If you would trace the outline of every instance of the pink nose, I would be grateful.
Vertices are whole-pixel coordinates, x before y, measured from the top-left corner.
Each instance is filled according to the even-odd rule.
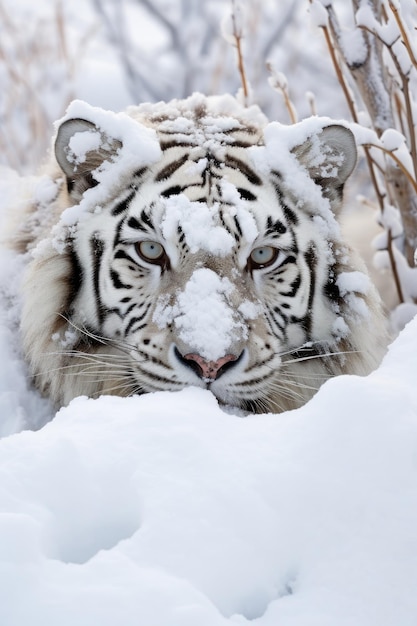
[[[214,380],[218,377],[221,369],[229,362],[237,360],[237,357],[231,354],[222,357],[215,361],[208,361],[206,360],[198,354],[194,353],[190,353],[183,356],[185,360],[186,360],[195,362],[198,366],[198,373],[200,377],[205,379]]]

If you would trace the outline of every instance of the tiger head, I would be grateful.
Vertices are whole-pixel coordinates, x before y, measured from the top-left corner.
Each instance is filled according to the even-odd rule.
[[[25,350],[36,385],[59,405],[81,394],[95,397],[100,394],[134,395],[161,390],[177,391],[191,384],[210,389],[220,402],[253,412],[278,412],[302,405],[328,377],[343,373],[367,374],[378,362],[385,332],[378,299],[361,263],[343,239],[337,220],[341,209],[343,186],[356,164],[355,142],[350,129],[324,118],[313,118],[289,127],[267,122],[255,107],[243,108],[231,97],[212,98],[196,94],[185,100],[132,107],[122,114],[109,113],[76,101],[58,126],[49,180],[56,191],[48,201],[35,202],[27,214],[20,235],[21,244],[32,251],[23,293],[22,335]]]

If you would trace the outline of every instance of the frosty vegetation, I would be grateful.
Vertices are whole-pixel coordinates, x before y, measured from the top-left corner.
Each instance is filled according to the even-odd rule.
[[[375,264],[381,270],[388,270],[396,288],[399,305],[393,316],[394,322],[400,326],[417,311],[417,271],[414,267],[417,244],[417,145],[416,141],[417,111],[414,96],[416,86],[417,52],[413,42],[417,15],[415,3],[396,0],[368,0],[364,2],[352,0],[353,22],[349,24],[337,12],[333,3],[310,0],[313,19],[317,26],[322,29],[339,82],[349,108],[357,143],[363,146],[366,163],[374,191],[374,201],[367,198],[362,201],[373,203],[378,212],[378,220],[385,232],[375,240]]]

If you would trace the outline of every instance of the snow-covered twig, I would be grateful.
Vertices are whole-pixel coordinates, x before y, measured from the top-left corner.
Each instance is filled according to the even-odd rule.
[[[236,0],[231,0],[231,6],[230,21],[229,25],[223,24],[223,34],[228,41],[236,48],[237,60],[237,65],[240,78],[244,103],[245,105],[249,105],[249,91],[248,84],[243,56],[242,46],[243,34],[243,12],[240,3]],[[228,30],[232,30],[229,34]]]
[[[374,132],[375,141],[361,141],[364,150],[381,215],[390,204],[396,206],[400,214],[403,228],[403,238],[393,237],[389,220],[381,219],[387,232],[386,243],[394,280],[400,302],[410,299],[410,294],[398,274],[396,259],[402,254],[411,271],[414,263],[414,254],[417,247],[417,174],[416,109],[411,86],[417,66],[416,58],[408,28],[410,20],[405,18],[401,4],[392,0],[352,0],[351,4],[356,23],[350,30],[342,28],[332,2],[309,1],[314,7],[317,25],[322,28],[336,74],[346,99],[353,121],[360,125],[371,126]],[[404,137],[401,147],[384,145],[380,140],[388,132],[392,138],[395,133]],[[375,147],[384,154],[382,160],[375,152]],[[358,113],[364,107],[367,113],[367,122],[363,113]],[[352,79],[356,89],[354,93],[349,84]],[[414,11],[413,19],[417,20],[417,10]],[[355,102],[359,95],[361,102]]]
[[[62,115],[63,110],[74,96],[74,78],[76,67],[80,62],[86,40],[91,39],[91,29],[80,28],[77,39],[72,41],[70,46],[67,30],[65,7],[61,0],[56,0],[52,5],[47,19],[43,13],[34,16],[22,30],[22,15],[12,13],[5,1],[0,0],[0,19],[2,26],[2,35],[0,39],[0,71],[2,79],[2,94],[0,140],[0,161],[20,171],[33,170],[43,160],[50,141],[53,120]]]
[[[406,48],[409,58],[416,69],[417,69],[417,60],[410,41],[408,32],[403,21],[399,8],[391,1],[393,0],[388,0],[388,4],[397,23],[401,36],[402,42]]]
[[[270,76],[268,81],[272,88],[279,92],[282,96],[284,103],[289,115],[292,124],[296,123],[298,119],[296,109],[290,97],[289,93],[288,82],[286,77],[283,73],[276,71],[276,70],[271,62],[267,62],[267,67],[271,75]]]

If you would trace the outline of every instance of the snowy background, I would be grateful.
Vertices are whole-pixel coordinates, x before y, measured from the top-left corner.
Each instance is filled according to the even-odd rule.
[[[218,94],[227,92],[235,94],[240,85],[234,48],[221,33],[227,31],[231,2],[227,0],[74,0],[66,3],[62,0],[0,0],[0,78],[3,92],[0,104],[1,119],[8,122],[0,126],[0,162],[30,175],[44,157],[54,121],[62,116],[69,102],[75,98],[84,99],[92,105],[118,111],[133,103],[186,97],[195,91]],[[349,114],[336,80],[321,31],[311,23],[308,0],[244,0],[244,34],[243,49],[247,74],[253,91],[253,98],[271,119],[289,122],[289,117],[280,95],[269,86],[266,59],[288,77],[292,99],[296,102],[300,118],[310,114],[309,94],[314,94],[319,114],[340,118]],[[343,12],[347,13],[344,0],[336,0]]]
[[[178,393],[158,393],[136,398],[77,399],[54,416],[51,406],[30,387],[20,352],[18,328],[20,279],[26,262],[2,246],[0,250],[0,624],[4,626],[115,626],[220,626],[249,623],[264,626],[416,626],[417,615],[417,320],[411,321],[394,342],[380,368],[367,378],[345,376],[329,381],[306,407],[281,415],[261,415],[243,418],[220,409],[211,393],[191,388]],[[187,84],[205,91],[210,86],[198,83],[197,55],[173,81],[168,33],[175,31],[160,28],[160,16],[152,21],[147,2],[125,4],[132,18],[122,26],[116,2],[71,1],[71,10],[57,2],[0,1],[1,48],[20,79],[9,87],[10,73],[1,65],[0,80],[3,86],[1,142],[4,168],[0,170],[0,225],[3,229],[9,205],[33,186],[34,178],[19,179],[19,174],[33,174],[46,147],[49,124],[62,114],[69,98],[76,96],[106,108],[119,109],[140,98],[134,89],[157,86],[161,93],[145,93],[144,100],[186,95]],[[326,58],[320,56],[321,39],[309,30],[305,2],[280,2],[281,22],[271,20],[275,3],[265,1],[256,41],[264,46],[274,32],[281,46],[275,61],[298,74],[293,88],[300,93],[321,81],[310,69],[318,62],[325,78]],[[219,73],[213,60],[229,54],[221,39],[206,40],[207,54],[199,57],[219,91],[235,91],[233,60]],[[178,2],[171,16],[175,23],[187,7],[194,10],[182,36],[190,38],[202,19],[212,29],[225,2],[211,1],[206,3]],[[320,114],[343,117],[343,105],[330,74],[323,81]],[[123,27],[137,34],[137,77],[128,71],[132,48],[121,50],[116,30]],[[268,113],[287,121],[276,94],[262,96]],[[13,32],[25,46],[11,48]],[[166,69],[154,86],[155,67]],[[150,4],[173,9],[168,0]],[[41,26],[51,37],[38,39]],[[57,35],[64,21],[66,38]],[[311,49],[302,51],[308,34]],[[48,68],[42,59],[57,59]],[[31,94],[31,115],[25,104]]]

